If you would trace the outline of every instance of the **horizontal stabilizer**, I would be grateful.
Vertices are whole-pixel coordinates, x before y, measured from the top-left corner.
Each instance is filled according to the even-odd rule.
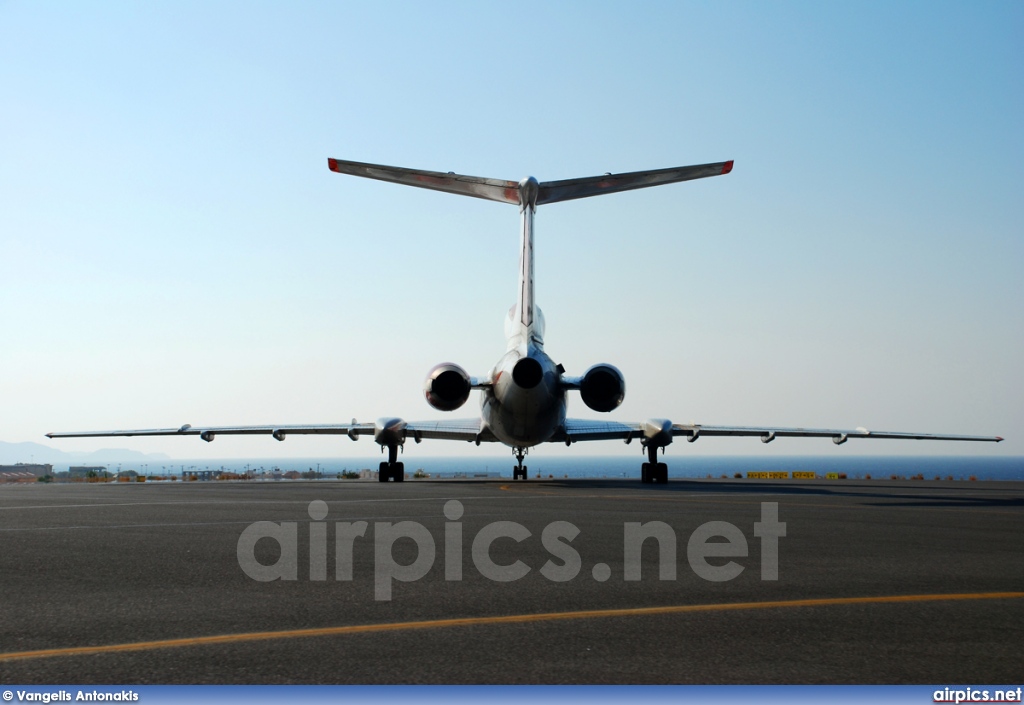
[[[334,159],[328,159],[329,168],[334,172],[407,185],[512,204],[519,205],[519,182],[462,175],[451,172],[446,173],[364,163]]]
[[[589,177],[541,183],[537,201],[538,205],[673,183],[727,174],[732,170],[733,160],[720,163],[681,167]]]
[[[406,168],[356,162],[330,158],[328,162],[330,169],[335,172],[512,204],[520,205],[520,182]],[[731,160],[727,162],[589,177],[540,183],[536,205],[576,199],[727,174],[732,170],[733,164]]]

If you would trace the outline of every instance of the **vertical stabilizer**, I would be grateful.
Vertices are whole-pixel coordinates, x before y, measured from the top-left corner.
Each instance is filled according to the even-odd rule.
[[[518,294],[513,318],[519,334],[520,342],[542,344],[542,331],[539,330],[534,291],[534,218],[539,187],[538,181],[533,177],[525,177],[519,184],[519,191],[521,216]]]

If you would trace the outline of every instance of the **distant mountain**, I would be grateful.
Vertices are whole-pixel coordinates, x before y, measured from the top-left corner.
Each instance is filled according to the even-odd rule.
[[[105,449],[89,452],[67,452],[44,445],[32,442],[11,443],[0,441],[0,464],[28,463],[32,462],[57,465],[84,464],[105,464],[115,462],[154,462],[171,459],[165,453],[152,453],[148,454],[128,449]]]

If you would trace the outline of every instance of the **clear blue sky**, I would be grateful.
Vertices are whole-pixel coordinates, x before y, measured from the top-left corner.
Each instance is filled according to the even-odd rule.
[[[679,422],[791,425],[1004,435],[999,447],[902,442],[852,443],[710,439],[669,449],[674,454],[925,453],[1024,454],[1024,197],[1024,5],[1019,2],[440,3],[0,2],[0,440],[44,442],[47,431],[213,424],[333,422],[397,414],[411,420],[440,417],[421,398],[422,377],[434,363],[449,359],[483,375],[503,352],[502,319],[516,292],[517,212],[508,206],[341,176],[327,171],[327,156],[502,178],[553,179],[735,159],[731,176],[540,208],[537,221],[537,291],[548,321],[547,350],[573,374],[596,362],[612,362],[627,374],[627,398],[610,419],[670,418]],[[51,442],[64,450],[124,446],[182,457],[369,456],[369,442],[292,438],[282,445],[270,439],[140,439]],[[422,456],[481,453],[469,446],[430,442],[409,449]],[[637,453],[615,442],[575,448],[577,453]],[[476,395],[456,416],[476,414]],[[569,413],[593,416],[577,399]]]

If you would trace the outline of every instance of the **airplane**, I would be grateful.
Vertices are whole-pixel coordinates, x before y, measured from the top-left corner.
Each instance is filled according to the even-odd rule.
[[[354,440],[369,434],[389,459],[380,463],[378,477],[381,482],[405,480],[404,465],[397,456],[410,436],[417,444],[424,439],[458,440],[477,444],[499,442],[510,447],[517,462],[513,469],[513,480],[527,480],[527,467],[522,464],[529,449],[543,443],[566,443],[616,439],[629,443],[636,438],[648,459],[640,466],[642,483],[667,483],[668,467],[656,457],[679,436],[692,443],[702,437],[727,436],[759,437],[764,444],[781,437],[824,437],[841,446],[850,439],[902,439],[1001,442],[1001,437],[869,431],[863,427],[854,430],[681,424],[655,417],[638,423],[567,418],[567,392],[578,391],[584,404],[594,412],[609,413],[625,400],[624,376],[613,364],[595,364],[579,376],[571,376],[544,351],[544,317],[534,297],[534,218],[537,207],[558,202],[728,174],[732,171],[734,161],[544,182],[531,177],[512,181],[332,159],[327,163],[334,172],[516,205],[520,212],[520,243],[517,299],[505,318],[506,351],[485,377],[473,377],[457,364],[447,362],[436,365],[428,372],[423,389],[426,400],[436,410],[451,412],[465,405],[472,390],[481,390],[480,416],[472,419],[410,422],[390,416],[371,423],[299,425],[215,426],[88,432],[47,433],[48,438],[135,436],[197,436],[210,443],[217,435],[269,435],[280,442],[292,434],[343,434]]]

